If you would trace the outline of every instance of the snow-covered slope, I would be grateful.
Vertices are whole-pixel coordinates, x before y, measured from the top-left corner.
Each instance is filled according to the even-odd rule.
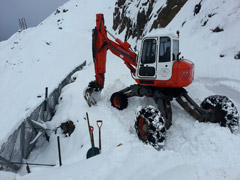
[[[48,124],[48,128],[54,128],[68,120],[72,120],[77,127],[70,137],[65,137],[59,129],[57,134],[51,133],[50,142],[39,142],[39,147],[34,150],[27,161],[38,163],[58,163],[57,146],[57,135],[61,136],[63,166],[47,167],[30,166],[32,173],[26,174],[25,166],[17,175],[0,171],[0,179],[38,180],[42,179],[63,180],[96,179],[157,179],[184,179],[188,180],[201,179],[218,180],[225,179],[234,180],[240,178],[240,133],[233,134],[226,128],[220,127],[216,124],[204,123],[197,122],[187,114],[176,102],[172,102],[173,114],[173,124],[167,133],[167,141],[162,151],[156,151],[153,147],[144,144],[138,140],[134,127],[134,122],[136,110],[140,105],[156,105],[150,98],[130,98],[128,108],[120,112],[111,106],[109,99],[112,93],[134,83],[125,65],[115,56],[109,53],[107,65],[106,83],[97,106],[89,108],[85,102],[82,95],[83,90],[94,77],[94,69],[91,57],[91,30],[95,25],[95,14],[101,12],[105,14],[105,23],[110,31],[112,26],[112,16],[114,4],[111,0],[97,1],[73,0],[61,7],[61,13],[52,15],[37,27],[15,35],[11,39],[0,44],[0,69],[1,96],[0,107],[1,126],[5,129],[0,138],[5,139],[10,131],[14,129],[21,120],[43,99],[36,99],[37,94],[43,95],[45,85],[52,89],[77,65],[86,60],[88,65],[81,71],[76,73],[77,80],[64,88],[62,92],[62,97],[54,117]],[[239,95],[240,91],[239,61],[232,58],[232,53],[227,54],[221,59],[218,54],[231,47],[220,43],[226,30],[215,34],[207,30],[208,25],[211,30],[211,19],[201,30],[201,18],[219,6],[213,23],[220,22],[222,15],[231,11],[239,5],[238,1],[229,0],[228,9],[225,8],[223,1],[218,0],[213,5],[211,0],[202,1],[202,8],[199,14],[193,16],[193,10],[198,1],[189,1],[167,28],[173,30],[181,28],[181,50],[183,55],[194,62],[196,66],[196,77],[194,83],[187,88],[191,97],[199,103],[206,97],[213,94],[224,94],[233,100],[236,107],[240,109]],[[94,126],[95,144],[98,145],[98,128],[95,120],[103,119],[102,136],[102,154],[86,160],[86,154],[91,145],[89,139],[87,123],[84,119],[86,112],[89,112],[90,122]],[[233,39],[226,41],[234,43],[235,47],[240,48],[237,39],[237,29],[239,21],[236,16],[232,16],[224,21],[232,33]],[[69,10],[63,14],[63,9]],[[182,23],[186,20],[185,24],[182,28]],[[160,33],[160,29],[153,33]],[[124,34],[117,36],[123,38]]]
[[[104,7],[107,11],[109,6],[103,7],[96,4],[96,8],[90,8],[92,2],[72,1],[71,2],[60,8],[58,13],[54,12],[51,16],[36,27],[28,29],[20,33],[17,33],[8,40],[0,43],[0,91],[1,97],[0,108],[1,126],[3,130],[0,131],[0,144],[4,142],[9,135],[9,133],[13,132],[29,113],[31,113],[38,104],[43,101],[45,87],[49,87],[49,91],[52,91],[75,67],[79,65],[85,60],[91,61],[91,30],[95,25],[95,16],[96,12],[103,12]],[[106,17],[106,21],[110,18],[111,21],[111,17]],[[40,94],[41,98],[37,98]]]
[[[194,16],[194,8],[197,2],[191,1],[186,4],[179,13],[177,17],[171,22],[168,28],[172,30],[179,29],[181,33],[181,40],[182,54],[188,58],[192,59],[196,65],[197,75],[222,78],[239,79],[240,72],[238,71],[240,62],[236,56],[240,51],[240,35],[238,32],[238,28],[240,25],[240,2],[235,0],[223,1],[225,0],[220,0],[216,1],[202,1],[199,13]],[[219,32],[213,32],[216,28],[223,29]],[[218,71],[212,70],[217,69]]]

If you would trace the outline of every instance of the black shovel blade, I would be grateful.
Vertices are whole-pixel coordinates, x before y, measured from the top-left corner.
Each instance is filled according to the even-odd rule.
[[[99,148],[95,147],[93,147],[89,149],[86,156],[87,158],[87,159],[99,154],[100,152],[99,153]]]

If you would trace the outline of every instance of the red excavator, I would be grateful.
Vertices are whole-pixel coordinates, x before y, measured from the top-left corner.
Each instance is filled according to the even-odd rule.
[[[95,67],[95,81],[90,82],[84,93],[84,97],[90,107],[96,103],[93,93],[101,91],[104,87],[104,75],[106,71],[106,56],[108,49],[117,56],[121,58],[129,70],[136,82],[135,84],[113,93],[110,99],[112,106],[120,110],[122,110],[128,106],[128,98],[135,96],[143,97],[144,96],[153,98],[158,108],[149,105],[138,110],[136,119],[135,126],[139,139],[146,143],[150,144],[157,149],[161,149],[166,139],[166,130],[169,129],[172,123],[172,116],[171,101],[174,99],[182,106],[184,110],[197,120],[201,122],[209,122],[218,123],[222,126],[228,127],[233,132],[239,127],[239,115],[237,110],[233,103],[226,96],[216,95],[208,97],[202,102],[200,106],[189,97],[185,87],[191,84],[194,79],[194,65],[191,61],[178,57],[180,56],[179,47],[179,30],[176,35],[172,34],[168,34],[146,37],[142,39],[141,49],[138,56],[132,49],[130,44],[126,41],[122,42],[120,39],[116,38],[109,32],[104,24],[104,18],[103,14],[96,14],[96,26],[93,30],[92,39],[92,47],[93,59]],[[113,37],[114,41],[108,38],[108,34]]]

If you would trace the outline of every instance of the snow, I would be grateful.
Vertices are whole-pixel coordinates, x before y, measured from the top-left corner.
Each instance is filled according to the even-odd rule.
[[[0,171],[0,179],[35,180],[49,179],[54,180],[105,179],[137,179],[161,179],[165,180],[178,179],[195,180],[199,179],[220,180],[224,179],[233,180],[240,178],[240,133],[232,134],[229,129],[221,127],[216,124],[197,122],[191,117],[174,101],[172,102],[173,118],[173,124],[167,132],[167,140],[162,150],[156,151],[152,146],[144,144],[138,139],[134,127],[135,118],[138,107],[148,105],[156,106],[153,100],[145,97],[141,98],[134,97],[130,98],[128,108],[120,111],[112,107],[109,101],[111,94],[134,83],[129,71],[120,59],[110,53],[107,56],[107,70],[105,87],[101,93],[96,106],[89,108],[83,97],[83,90],[94,77],[94,68],[91,52],[91,30],[95,25],[95,14],[101,12],[105,14],[105,23],[109,31],[112,31],[112,16],[115,2],[108,0],[101,1],[71,0],[60,8],[61,13],[54,15],[55,12],[38,26],[14,35],[8,40],[0,43],[0,92],[1,96],[0,107],[0,121],[1,125],[0,142],[3,143],[31,111],[44,100],[44,90],[47,85],[50,93],[70,71],[87,59],[87,66],[82,70],[74,74],[76,81],[63,88],[60,101],[55,115],[51,121],[47,123],[48,129],[54,129],[67,120],[73,121],[76,126],[75,130],[70,137],[65,137],[59,128],[56,134],[52,131],[48,131],[50,138],[49,143],[42,139],[26,161],[33,163],[45,163],[56,164],[56,167],[30,166],[31,174],[27,174],[24,166],[17,174]],[[194,82],[187,89],[191,97],[199,104],[205,97],[216,94],[227,95],[240,111],[239,90],[240,84],[239,61],[233,58],[236,50],[240,50],[238,29],[239,25],[239,2],[235,0],[224,1],[220,0],[215,1],[207,0],[202,2],[202,8],[198,14],[193,16],[194,5],[200,2],[195,0],[187,2],[167,28],[173,31],[180,30],[180,38],[182,55],[194,62],[196,69]],[[103,120],[102,133],[102,153],[86,160],[86,153],[91,146],[89,136],[87,122],[84,118],[88,112],[91,124],[94,128],[95,145],[98,146],[98,133],[97,120]],[[57,148],[57,136],[60,136],[63,167],[59,167]],[[205,27],[201,27],[201,19],[207,18],[208,13],[218,13],[212,16]],[[210,30],[218,25],[224,28],[224,32],[214,33]],[[223,59],[218,56],[225,51],[226,53]],[[118,38],[123,39],[124,34],[119,34]],[[63,9],[69,10],[63,14]],[[164,0],[159,4],[165,4]],[[234,14],[227,17],[226,14]],[[36,98],[39,94],[42,98]],[[161,32],[156,29],[155,33]],[[183,21],[186,22],[182,28]],[[136,41],[130,39],[131,43]],[[220,20],[225,17],[224,21]]]

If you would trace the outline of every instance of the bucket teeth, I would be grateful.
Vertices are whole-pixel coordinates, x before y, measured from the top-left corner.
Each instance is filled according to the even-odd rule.
[[[84,93],[84,97],[89,107],[91,107],[91,106],[96,104],[96,100],[92,97],[93,89],[91,88],[87,88]]]

